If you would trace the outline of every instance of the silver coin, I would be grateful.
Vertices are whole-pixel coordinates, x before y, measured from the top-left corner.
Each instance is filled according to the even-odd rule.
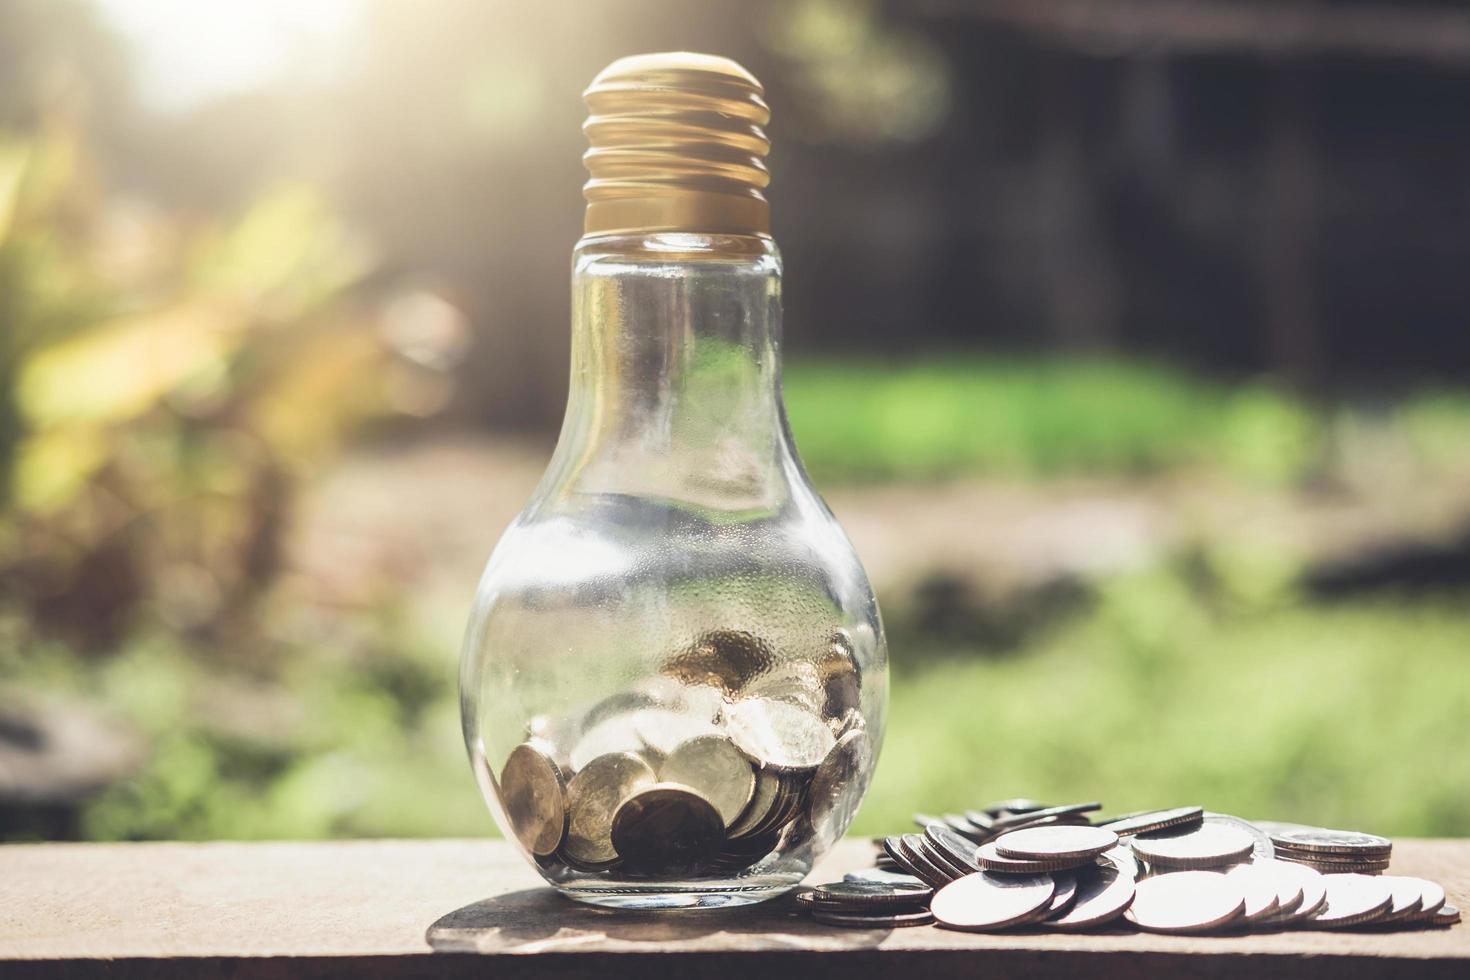
[[[1341,860],[1322,860],[1312,857],[1301,856],[1280,848],[1278,852],[1278,860],[1310,867],[1324,874],[1342,873],[1380,874],[1391,866],[1389,860],[1369,861]]]
[[[1392,894],[1392,903],[1388,911],[1378,922],[1385,924],[1410,920],[1423,910],[1424,884],[1422,879],[1400,876],[1382,876],[1379,880],[1388,883]]]
[[[962,874],[983,870],[975,860],[976,846],[974,842],[960,834],[946,823],[931,823],[925,829],[925,835],[931,845]]]
[[[1101,809],[1101,803],[1095,801],[1019,811],[1008,810],[1005,815],[993,820],[990,829],[993,833],[999,833],[1035,823],[1040,820],[1056,817],[1074,817]]]
[[[1239,863],[1252,853],[1256,841],[1247,833],[1237,828],[1219,824],[1205,823],[1198,827],[1181,832],[1132,837],[1130,845],[1135,855],[1150,864],[1166,868],[1212,868]]]
[[[1203,823],[1233,827],[1245,833],[1253,839],[1252,860],[1265,860],[1275,857],[1275,848],[1269,834],[1252,823],[1236,816],[1205,811],[1203,817]]]
[[[1065,871],[1051,872],[1055,887],[1053,898],[1041,918],[1048,918],[1062,914],[1076,899],[1079,887],[1076,873]]]
[[[927,835],[916,835],[919,842],[914,845],[928,860],[942,871],[951,880],[979,870],[966,862],[950,856],[948,852],[934,843]]]
[[[988,827],[977,824],[964,815],[952,813],[943,814],[941,820],[953,830],[975,843],[981,843],[990,836]]]
[[[851,907],[864,910],[874,909],[910,907],[927,901],[933,890],[920,882],[910,885],[887,884],[843,880],[816,886],[812,893],[813,900],[820,905]]]
[[[961,878],[939,889],[931,900],[931,909],[939,925],[953,929],[983,931],[1001,929],[1026,921],[1039,910],[1048,908],[1057,887],[1050,875],[995,875],[984,871]]]
[[[704,869],[718,852],[725,838],[723,821],[712,803],[687,787],[671,784],[654,783],[626,798],[617,809],[612,820],[611,841],[616,853],[635,870],[658,874],[692,874]]]
[[[1018,859],[1001,855],[998,851],[996,841],[993,840],[977,847],[974,856],[974,861],[987,871],[1001,873],[1030,875],[1071,869],[1087,864],[1092,858]]]
[[[864,730],[852,730],[840,737],[815,772],[808,789],[809,810],[815,838],[819,846],[825,848],[842,836],[854,817],[865,793],[872,769],[873,757],[871,742]]]
[[[1420,879],[1422,895],[1421,900],[1421,910],[1410,919],[1415,922],[1428,920],[1446,904],[1446,895],[1442,886],[1436,882],[1425,879]]]
[[[1098,858],[1094,864],[1075,871],[1078,892],[1070,907],[1048,921],[1049,927],[1067,931],[1077,931],[1094,928],[1115,920],[1127,910],[1134,899],[1135,887],[1131,870],[1121,860],[1110,853]]]
[[[1156,875],[1137,882],[1133,901],[1126,915],[1141,929],[1152,932],[1183,934],[1211,932],[1234,925],[1244,915],[1245,899],[1238,887],[1223,874],[1215,871],[1189,870]]]
[[[737,702],[726,710],[726,729],[733,741],[757,765],[793,770],[815,769],[830,753],[836,741],[829,727],[818,715],[790,703],[765,699],[751,699]]]
[[[925,857],[916,851],[905,838],[913,835],[885,838],[885,847],[903,869],[916,876],[933,888],[938,888],[948,883],[951,878],[949,874],[936,867]]]
[[[1249,923],[1267,920],[1278,914],[1282,907],[1279,888],[1280,880],[1262,865],[1240,864],[1225,872],[1226,876],[1234,882],[1241,892],[1245,900],[1244,920]],[[1287,898],[1294,904],[1300,900],[1300,887]]]
[[[774,667],[744,687],[741,693],[742,699],[764,699],[787,702],[802,708],[815,715],[821,715],[826,703],[826,695],[822,679],[815,665],[805,661],[789,661]]]
[[[654,770],[640,756],[621,752],[601,755],[591,761],[572,778],[567,789],[568,828],[562,851],[565,855],[584,865],[598,865],[615,861],[619,856],[612,843],[611,834],[613,815],[625,799],[642,788],[654,784],[657,780]]]
[[[970,810],[966,810],[962,815],[965,820],[975,827],[983,831],[988,835],[993,825],[994,817],[982,811]]]
[[[883,884],[919,885],[932,893],[932,888],[915,876],[903,872],[886,870],[879,868],[868,868],[844,873],[844,880],[850,881],[871,882]]]
[[[1392,888],[1384,878],[1360,874],[1328,874],[1323,876],[1327,894],[1326,906],[1316,915],[1300,922],[1302,926],[1327,929],[1367,924],[1378,920],[1388,912],[1393,902]]]
[[[1314,854],[1333,855],[1348,855],[1366,859],[1385,857],[1391,853],[1392,842],[1386,838],[1370,834],[1321,828],[1306,828],[1295,830],[1288,830],[1272,836],[1273,841],[1282,847]]]
[[[735,823],[751,800],[756,786],[756,775],[747,758],[730,739],[720,733],[697,736],[677,744],[663,761],[658,770],[658,779],[663,782],[677,783],[692,787],[713,804],[728,827]]]
[[[535,743],[527,742],[517,746],[510,754],[502,770],[499,783],[500,797],[513,833],[521,844],[534,855],[545,858],[555,852],[563,840],[567,825],[566,791],[562,771],[544,748]]]
[[[1099,860],[1108,860],[1114,862],[1131,881],[1135,881],[1141,876],[1142,870],[1138,861],[1128,844],[1128,839],[1124,838],[1119,845],[1099,856]]]
[[[934,916],[928,909],[910,912],[861,914],[830,912],[822,911],[815,903],[812,907],[811,916],[813,920],[824,924],[844,927],[876,929],[885,928],[899,928],[928,925],[936,921]]]
[[[704,717],[669,708],[655,708],[640,709],[631,715],[636,732],[643,743],[645,753],[656,759],[662,760],[684,743],[705,735],[720,735],[718,727]]]
[[[1277,912],[1263,920],[1282,925],[1289,923],[1299,916],[1304,917],[1314,914],[1325,901],[1325,887],[1322,883],[1320,874],[1304,866],[1273,859],[1253,862],[1248,866],[1269,877],[1275,882],[1278,904]]]
[[[939,856],[922,834],[906,834],[901,837],[901,846],[921,870],[927,872],[931,871],[939,876],[937,881],[930,876],[920,875],[937,887],[966,873],[950,866],[948,862]]]
[[[1437,926],[1449,926],[1457,924],[1461,921],[1461,911],[1455,906],[1446,904],[1441,906],[1432,916],[1424,921]]]
[[[1189,806],[1163,810],[1142,811],[1113,818],[1099,823],[1098,825],[1112,831],[1120,837],[1150,833],[1172,828],[1198,825],[1203,819],[1204,811],[1198,806]]]
[[[1118,843],[1118,837],[1113,831],[1099,827],[1056,825],[1034,827],[1006,832],[995,839],[996,850],[1001,856],[1026,860],[1043,860],[1091,858],[1110,849]]]
[[[981,808],[981,812],[993,819],[1002,813],[1017,814],[1039,811],[1049,808],[1051,804],[1024,798],[1016,798],[1007,800],[995,801],[987,804]]]
[[[751,836],[771,815],[779,803],[783,787],[783,782],[779,774],[772,770],[761,770],[756,773],[756,783],[750,802],[734,824],[728,828],[728,836],[733,839]]]
[[[629,713],[608,718],[597,723],[585,732],[570,751],[569,761],[573,771],[579,771],[597,757],[604,754],[621,752],[638,753],[644,752],[647,747],[638,730],[635,714]]]

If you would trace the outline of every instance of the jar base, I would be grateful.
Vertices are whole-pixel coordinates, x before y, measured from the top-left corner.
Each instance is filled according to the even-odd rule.
[[[603,885],[556,885],[559,892],[572,900],[601,907],[625,910],[693,910],[731,908],[765,902],[788,893],[799,883],[799,879],[725,885],[710,883],[691,883],[684,885],[665,883],[632,884],[614,887]]]

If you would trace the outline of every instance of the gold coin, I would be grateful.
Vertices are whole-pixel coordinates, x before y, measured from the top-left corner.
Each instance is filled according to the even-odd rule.
[[[520,744],[512,751],[502,770],[499,787],[501,800],[514,835],[533,855],[544,857],[554,853],[563,840],[567,823],[566,794],[562,772],[546,750],[531,742]]]
[[[855,815],[866,788],[872,765],[871,742],[864,731],[854,730],[839,738],[812,778],[808,793],[811,821],[819,846],[827,847],[841,837]]]
[[[596,757],[574,776],[568,786],[568,828],[563,850],[566,856],[585,865],[607,864],[619,856],[611,841],[613,815],[623,801],[640,789],[656,782],[654,770],[639,756],[629,753],[617,752]]]
[[[706,868],[717,855],[725,840],[724,823],[714,805],[689,787],[666,783],[658,783],[643,789],[624,800],[613,816],[611,838],[615,851],[634,870],[650,874],[673,875],[694,874]]]
[[[756,774],[748,760],[728,737],[721,734],[706,734],[689,739],[676,745],[664,760],[659,770],[659,781],[684,784],[700,792],[716,807],[726,827],[733,825],[751,801],[757,782]]]

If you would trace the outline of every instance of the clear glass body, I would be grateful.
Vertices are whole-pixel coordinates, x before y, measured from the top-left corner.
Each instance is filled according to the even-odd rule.
[[[501,538],[481,579],[464,642],[461,687],[464,733],[478,783],[497,822],[552,886],[583,902],[634,908],[709,907],[763,901],[795,886],[846,828],[866,790],[882,741],[888,680],[886,643],[875,597],[848,539],[811,486],[793,448],[780,393],[780,253],[765,236],[660,235],[587,237],[574,252],[572,367],[567,413],[554,455],[534,497]]]

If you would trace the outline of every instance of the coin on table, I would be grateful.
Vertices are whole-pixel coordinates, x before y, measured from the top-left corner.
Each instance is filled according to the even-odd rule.
[[[1276,859],[1271,861],[1256,862],[1255,866],[1264,868],[1280,880],[1282,888],[1300,887],[1302,898],[1294,909],[1284,909],[1271,921],[1283,924],[1290,924],[1316,915],[1326,904],[1326,886],[1321,873],[1308,866]]]
[[[958,833],[946,823],[931,823],[925,827],[925,836],[934,849],[962,874],[983,870],[975,860],[976,844],[968,838]]]
[[[1048,918],[1064,913],[1076,899],[1079,888],[1078,879],[1074,872],[1064,871],[1050,872],[1055,888],[1052,900],[1048,905],[1044,914],[1038,914],[1038,920]]]
[[[1117,817],[1097,824],[1111,831],[1120,837],[1156,832],[1177,827],[1193,826],[1202,822],[1204,810],[1196,805],[1169,809],[1142,811]]]
[[[934,888],[943,887],[951,878],[917,854],[905,844],[902,836],[884,838],[885,851],[902,869],[918,878]]]
[[[537,857],[547,857],[556,851],[565,835],[567,820],[565,783],[561,770],[547,751],[531,741],[517,746],[510,754],[502,770],[499,788],[503,805],[512,830],[519,842]]]
[[[1385,924],[1410,920],[1423,909],[1424,881],[1417,878],[1401,876],[1383,876],[1378,879],[1389,884],[1392,895],[1392,905],[1378,923]]]
[[[983,831],[988,836],[996,818],[982,811],[972,810],[966,810],[961,816],[972,826]]]
[[[976,823],[963,814],[947,813],[941,816],[941,821],[960,834],[977,843],[981,842],[989,837],[988,822],[985,826]]]
[[[1373,859],[1386,857],[1391,853],[1392,843],[1389,839],[1375,835],[1349,831],[1310,827],[1303,829],[1282,831],[1272,836],[1272,841],[1281,847],[1314,854],[1348,855],[1364,859]]]
[[[885,928],[899,928],[928,925],[935,921],[934,915],[928,910],[920,910],[905,912],[858,914],[843,912],[826,912],[814,903],[812,907],[811,916],[813,920],[824,924],[844,927],[876,929]]]
[[[1451,926],[1457,924],[1461,921],[1461,911],[1455,906],[1446,904],[1440,907],[1433,916],[1423,921],[1438,926]]]
[[[913,906],[927,901],[933,890],[923,883],[905,884],[885,884],[844,880],[816,886],[812,893],[813,900],[820,905],[840,906],[864,909],[887,909]]]
[[[1093,863],[1074,872],[1077,883],[1077,893],[1069,908],[1049,920],[1047,926],[1066,931],[1077,931],[1094,928],[1115,920],[1127,910],[1134,899],[1135,887],[1131,872],[1118,858],[1105,854]]]
[[[1281,911],[1282,905],[1278,888],[1279,882],[1277,877],[1260,865],[1250,864],[1240,864],[1225,871],[1226,877],[1234,882],[1245,898],[1244,922],[1257,922],[1272,918]],[[1300,901],[1300,887],[1287,897],[1293,906]]]
[[[906,834],[901,837],[900,846],[915,864],[916,868],[924,873],[919,876],[924,877],[937,887],[967,873],[951,866],[935,852],[923,835],[917,834]],[[937,880],[932,876],[938,875]]]
[[[1328,874],[1323,876],[1327,894],[1326,906],[1316,915],[1300,922],[1304,927],[1327,929],[1367,924],[1379,920],[1388,912],[1393,902],[1392,887],[1384,878],[1361,874]]]
[[[1023,798],[1010,799],[991,802],[982,807],[981,811],[993,819],[1002,813],[1020,814],[1038,811],[1046,809],[1052,805],[1040,801]]]
[[[734,823],[749,803],[755,790],[756,774],[747,758],[728,737],[721,734],[703,734],[676,744],[660,765],[658,777],[661,782],[682,784],[694,788],[713,804],[728,827]]]
[[[1239,863],[1252,853],[1255,842],[1249,834],[1237,828],[1216,824],[1205,823],[1196,828],[1174,833],[1160,833],[1133,837],[1130,846],[1136,856],[1152,865],[1170,868],[1209,868]]]
[[[1006,815],[993,820],[990,829],[993,833],[1000,833],[1051,818],[1062,818],[1079,817],[1087,813],[1101,809],[1101,803],[1094,801],[1022,811],[1006,811]]]
[[[619,856],[611,841],[612,816],[622,802],[638,790],[657,782],[653,769],[639,756],[629,753],[610,753],[596,757],[573,777],[567,788],[568,829],[563,847],[565,855],[583,865],[596,865],[615,861]]]
[[[901,871],[892,871],[879,868],[865,868],[845,873],[843,881],[870,882],[884,884],[913,885],[922,886],[927,893],[932,893],[932,888],[915,876]]]
[[[939,925],[954,929],[981,931],[1000,929],[1026,921],[1040,910],[1048,907],[1055,893],[1055,881],[1048,875],[995,875],[988,872],[979,872],[958,879],[938,890],[931,901],[931,909]]]
[[[1013,858],[1002,855],[998,852],[996,841],[993,840],[976,848],[974,861],[987,871],[1008,874],[1021,874],[1026,875],[1073,869],[1089,862],[1091,858],[1023,859]]]
[[[1002,856],[1016,859],[1031,860],[1080,859],[1093,857],[1110,849],[1118,843],[1118,837],[1113,831],[1099,827],[1055,825],[1035,827],[1006,832],[995,839],[996,850]]]
[[[1273,859],[1268,859],[1237,866],[1226,873],[1232,875],[1263,878],[1271,883],[1276,892],[1276,909],[1267,915],[1250,916],[1250,895],[1247,894],[1248,905],[1247,916],[1253,921],[1267,921],[1277,924],[1284,924],[1290,921],[1302,908],[1310,887],[1313,905],[1308,914],[1325,898],[1325,889],[1320,883],[1320,875],[1311,869]]]
[[[671,874],[694,873],[702,869],[719,850],[725,839],[723,820],[712,803],[689,788],[678,784],[656,783],[628,796],[617,809],[612,820],[611,841],[616,853],[637,870]]]
[[[814,774],[808,788],[809,813],[817,841],[824,847],[836,841],[850,824],[861,802],[873,765],[872,743],[865,731],[856,728],[839,737]]]
[[[1412,917],[1410,921],[1424,921],[1430,919],[1446,902],[1446,895],[1443,887],[1436,882],[1425,879],[1420,879],[1422,895],[1421,900],[1421,910]]]
[[[1152,932],[1185,934],[1211,932],[1236,924],[1244,914],[1245,898],[1236,884],[1219,871],[1189,870],[1159,874],[1136,883],[1133,903],[1126,914],[1140,929]]]
[[[1255,842],[1251,854],[1251,860],[1267,860],[1275,857],[1275,848],[1269,834],[1254,824],[1236,816],[1205,811],[1203,815],[1203,823],[1234,828],[1246,833]]]
[[[726,710],[726,728],[733,741],[755,764],[791,770],[815,769],[827,756],[837,741],[827,724],[817,715],[797,705],[768,699],[756,698],[737,702]]]

